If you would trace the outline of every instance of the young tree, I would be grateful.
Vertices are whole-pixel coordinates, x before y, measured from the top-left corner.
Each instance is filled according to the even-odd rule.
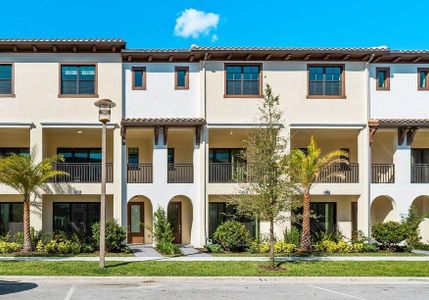
[[[169,221],[164,210],[160,207],[154,212],[154,218],[153,227],[147,226],[148,229],[152,232],[155,244],[157,249],[163,254],[173,255],[180,252],[177,246],[173,243],[174,239],[173,232]]]
[[[348,153],[340,150],[330,152],[323,156],[321,156],[321,150],[318,146],[314,137],[312,135],[306,153],[299,149],[293,149],[290,154],[289,158],[290,174],[297,186],[301,188],[303,192],[303,208],[302,223],[301,246],[301,251],[311,251],[310,210],[310,204],[311,198],[310,191],[316,182],[319,176],[319,174],[333,165],[341,163],[347,163],[347,160],[343,159],[348,157]],[[333,170],[329,176],[332,177],[339,177],[343,176],[340,168],[338,171]]]
[[[10,156],[0,158],[0,182],[18,191],[23,199],[23,218],[24,240],[23,251],[27,252],[31,251],[30,229],[30,205],[33,204],[30,197],[39,195],[43,192],[49,192],[48,182],[56,176],[69,174],[61,171],[54,170],[54,164],[64,159],[59,156],[55,156],[43,159],[41,162],[36,162],[35,155],[37,151],[36,147],[34,147],[31,154],[27,155],[19,155],[13,154]]]
[[[288,165],[284,157],[287,143],[286,139],[282,134],[282,113],[279,107],[279,96],[274,96],[270,86],[266,85],[264,93],[264,98],[259,110],[259,121],[262,125],[258,128],[254,129],[244,141],[244,146],[245,150],[242,155],[249,163],[245,171],[245,176],[247,176],[249,182],[240,185],[240,190],[238,195],[229,196],[229,201],[236,209],[237,213],[269,222],[269,233],[270,257],[271,267],[274,268],[274,223],[283,220],[287,212],[291,210],[295,194],[295,189],[288,175]]]

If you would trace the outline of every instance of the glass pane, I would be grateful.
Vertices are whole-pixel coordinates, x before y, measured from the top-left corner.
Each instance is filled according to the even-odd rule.
[[[379,71],[378,74],[378,87],[381,88],[385,88],[386,72],[384,71]]]
[[[139,148],[128,148],[128,164],[134,165],[138,165],[139,163]]]
[[[101,149],[91,149],[89,152],[89,161],[94,163],[98,163],[101,162],[102,156]]]
[[[180,87],[185,87],[186,85],[186,70],[182,69],[178,69],[180,70],[177,70],[177,86]]]
[[[141,208],[140,204],[134,204],[132,205],[131,206],[131,233],[140,233],[141,225]]]
[[[137,87],[142,87],[143,85],[143,71],[141,70],[136,70],[132,71],[134,72],[134,86]]]
[[[70,224],[69,219],[70,221],[70,207],[68,203],[54,203],[53,206],[53,222],[54,222],[53,226],[53,230],[56,231],[65,231],[69,230]]]
[[[11,94],[12,92],[12,65],[0,65],[0,94]]]
[[[427,73],[429,72],[425,71],[421,71],[420,73],[419,80],[419,87],[421,88],[425,88],[429,87],[427,85],[427,78],[428,74]]]
[[[0,80],[3,79],[11,79],[12,77],[12,65],[0,65]]]

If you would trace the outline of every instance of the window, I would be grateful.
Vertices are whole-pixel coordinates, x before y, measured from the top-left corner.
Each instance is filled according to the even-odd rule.
[[[226,81],[226,85],[225,92],[226,96],[240,97],[241,96],[257,96],[257,97],[261,96],[261,65],[225,65]]]
[[[308,94],[307,98],[345,98],[345,93],[344,66],[330,66],[308,66],[309,79]]]
[[[58,148],[57,150],[57,154],[63,156],[66,163],[101,163],[101,148]]]
[[[228,149],[214,148],[210,148],[209,151],[209,162],[212,163],[244,163],[242,155],[242,149]]]
[[[418,90],[429,90],[429,82],[428,84],[429,78],[429,69],[427,68],[419,68],[418,71]]]
[[[187,67],[176,67],[175,70],[175,89],[189,89],[189,68]]]
[[[138,148],[132,147],[134,148],[128,148],[128,164],[134,166],[138,166],[139,164],[139,148]]]
[[[12,71],[12,65],[10,64],[0,64],[0,96],[3,95],[7,95],[9,96],[13,94],[13,90]]]
[[[388,68],[376,68],[376,85],[377,83],[376,89],[379,90],[390,90],[390,69]]]
[[[250,233],[251,237],[255,238],[257,230],[256,229],[257,224],[256,220],[246,217],[238,216],[236,212],[233,207],[229,206],[224,202],[210,202],[209,205],[209,237],[213,239],[213,234],[219,225],[229,220],[235,220],[243,224]]]
[[[0,157],[4,156],[8,156],[12,154],[21,155],[29,155],[29,148],[0,148]]]
[[[335,202],[310,202],[311,217],[310,221],[311,233],[313,237],[317,237],[322,232],[332,232],[336,230],[337,216],[337,208]],[[302,208],[301,208],[294,211],[293,216],[293,225],[300,230],[302,229]]]
[[[168,152],[167,156],[168,154],[167,160],[168,158],[168,165],[173,165],[175,162],[175,153],[174,148],[168,148]]]
[[[61,95],[79,95],[95,97],[96,95],[96,65],[61,65]]]
[[[132,89],[135,90],[145,90],[146,88],[146,68],[144,67],[133,67],[132,70]]]
[[[96,202],[53,202],[53,231],[64,231],[68,232],[85,230],[86,231],[91,231],[91,226],[95,223],[99,221],[100,215],[100,203]]]
[[[2,202],[0,205],[0,234],[2,235],[8,232],[14,233],[23,231],[23,203],[16,202]]]

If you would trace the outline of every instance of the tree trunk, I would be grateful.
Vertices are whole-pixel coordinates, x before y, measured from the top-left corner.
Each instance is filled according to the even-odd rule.
[[[275,264],[274,259],[274,222],[273,218],[270,218],[270,231],[269,235],[270,251],[270,264],[272,269],[274,269]]]
[[[30,198],[27,194],[24,198],[23,209],[23,220],[24,224],[23,225],[24,235],[24,239],[23,252],[30,252],[31,250],[31,245],[30,224]]]
[[[301,246],[301,250],[304,251],[311,251],[311,237],[310,216],[310,201],[311,197],[309,191],[305,189],[304,193],[303,206],[302,227]]]

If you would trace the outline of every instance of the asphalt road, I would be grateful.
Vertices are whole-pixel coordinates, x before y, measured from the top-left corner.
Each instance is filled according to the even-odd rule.
[[[429,279],[350,278],[81,278],[67,278],[28,277],[24,278],[0,278],[0,299],[63,299],[67,300],[74,299],[247,299],[341,299],[387,299],[391,300],[400,299],[429,299]]]

